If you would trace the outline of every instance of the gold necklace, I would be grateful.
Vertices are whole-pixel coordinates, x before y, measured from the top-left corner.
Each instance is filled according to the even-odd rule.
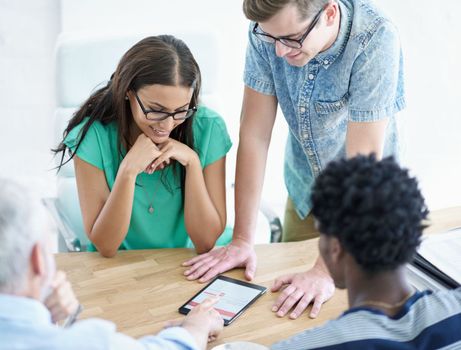
[[[154,211],[153,201],[155,197],[158,187],[155,186],[158,180],[158,176],[156,180],[155,179],[154,188],[154,193],[152,197],[152,200],[149,200],[150,198],[146,188],[145,187],[141,178],[141,175],[139,178],[140,185],[143,190],[149,205],[147,211],[148,209],[149,214],[153,214],[155,210]]]
[[[375,306],[380,307],[386,309],[394,309],[398,308],[402,306],[414,295],[415,291],[411,290],[404,298],[396,303],[393,303],[393,304],[380,301],[370,300],[365,300],[354,306],[354,307],[365,306],[363,305]]]

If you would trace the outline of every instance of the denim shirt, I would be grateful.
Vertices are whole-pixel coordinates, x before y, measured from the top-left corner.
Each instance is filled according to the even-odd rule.
[[[290,197],[294,202],[298,215],[302,218],[307,216],[311,208],[310,198],[312,186],[315,178],[329,161],[346,156],[345,150],[347,126],[348,122],[370,122],[389,117],[384,146],[383,156],[393,155],[398,159],[398,132],[395,114],[405,107],[403,75],[403,61],[399,37],[395,26],[369,0],[339,0],[341,19],[338,37],[332,46],[319,54],[303,67],[290,66],[284,58],[276,56],[274,44],[261,41],[251,33],[254,23],[250,23],[249,40],[246,56],[244,79],[245,85],[263,94],[276,96],[289,127],[289,133],[286,145],[284,171],[285,183]]]

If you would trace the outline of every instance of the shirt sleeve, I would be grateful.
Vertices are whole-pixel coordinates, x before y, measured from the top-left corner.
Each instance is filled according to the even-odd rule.
[[[355,122],[369,122],[379,120],[393,115],[405,107],[403,80],[403,61],[400,42],[396,28],[390,22],[384,22],[376,32],[369,40],[367,36],[362,44],[366,46],[353,65],[349,90],[349,120]]]
[[[246,53],[244,73],[244,84],[257,92],[268,95],[276,95],[275,87],[271,68],[266,50],[265,44],[255,37],[252,33],[254,22],[251,22],[248,34],[248,44]]]
[[[210,137],[204,162],[204,168],[222,158],[227,154],[231,147],[232,143],[225,124],[223,120],[220,118],[214,120],[211,132],[214,134]]]
[[[111,339],[110,346],[110,350],[128,350],[126,349],[135,350],[199,350],[195,340],[188,331],[181,327],[172,327],[164,330],[154,336],[149,336],[143,337],[137,340],[121,333],[114,333]]]
[[[98,128],[98,121],[92,124],[82,139],[82,135],[85,126],[88,120],[84,120],[84,121],[72,129],[66,137],[63,143],[74,153],[81,159],[90,164],[104,171],[104,168],[102,150],[104,146],[102,136]],[[80,145],[78,145],[81,139]]]
[[[232,143],[225,123],[221,116],[214,112],[208,109],[203,113],[207,114],[199,121],[194,130],[196,143],[196,148],[198,149],[200,160],[203,168],[211,164],[224,157],[228,152],[232,146]]]

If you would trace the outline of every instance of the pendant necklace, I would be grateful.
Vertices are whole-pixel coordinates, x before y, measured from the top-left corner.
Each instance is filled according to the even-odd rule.
[[[149,203],[148,209],[146,210],[150,213],[148,214],[153,214],[155,210],[153,205],[153,201],[155,197],[156,192],[158,187],[155,186],[158,180],[158,177],[155,181],[154,186],[154,193],[151,200],[150,201],[150,197],[146,187],[145,187],[141,178],[141,176],[139,179],[140,185],[143,190],[147,200]]]

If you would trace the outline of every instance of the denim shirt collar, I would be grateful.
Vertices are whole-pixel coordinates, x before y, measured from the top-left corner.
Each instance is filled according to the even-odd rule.
[[[327,70],[332,63],[340,56],[347,44],[350,35],[352,24],[351,12],[342,2],[338,1],[341,16],[340,19],[340,26],[338,35],[335,41],[331,47],[324,51],[318,54],[315,59],[322,66]]]
[[[0,320],[5,319],[9,321],[20,322],[27,322],[25,323],[33,322],[35,325],[40,324],[47,325],[51,324],[51,315],[47,308],[40,302],[34,299],[6,294],[0,294]]]

